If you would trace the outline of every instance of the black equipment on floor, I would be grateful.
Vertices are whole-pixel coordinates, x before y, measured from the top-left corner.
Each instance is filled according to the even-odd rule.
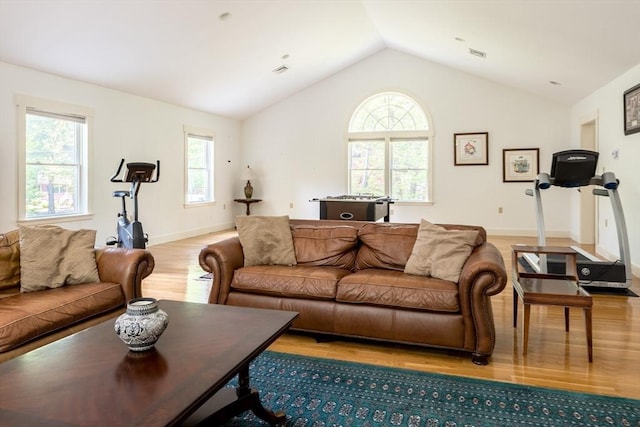
[[[112,196],[122,198],[122,210],[117,214],[118,218],[117,225],[117,237],[110,237],[105,244],[109,245],[116,245],[117,247],[145,249],[148,241],[148,236],[144,233],[142,225],[138,218],[138,194],[142,183],[153,183],[158,182],[160,174],[160,160],[156,161],[157,164],[136,162],[126,164],[126,171],[120,176],[126,159],[122,159],[115,174],[111,177],[110,181],[118,183],[127,182],[131,184],[129,191],[113,191]],[[126,208],[126,198],[133,198],[134,208],[133,222],[129,219]]]
[[[632,280],[628,236],[623,211],[618,192],[619,181],[612,172],[606,172],[601,175],[596,175],[597,162],[599,153],[586,150],[575,149],[558,152],[553,154],[552,165],[550,174],[541,173],[536,177],[534,189],[527,189],[524,194],[535,197],[538,237],[538,245],[545,246],[546,242],[542,204],[540,190],[545,190],[553,186],[569,188],[576,188],[588,186],[603,187],[593,189],[593,195],[607,197],[611,203],[616,227],[619,246],[619,259],[615,261],[604,261],[576,246],[571,247],[579,253],[577,263],[580,285],[584,287],[603,287],[630,288]],[[539,258],[533,254],[525,254],[524,259],[536,272],[545,272],[557,274],[564,274],[565,268],[564,259],[546,255],[546,263],[543,256]]]

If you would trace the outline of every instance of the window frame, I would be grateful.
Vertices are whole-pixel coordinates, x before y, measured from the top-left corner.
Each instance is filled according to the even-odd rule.
[[[18,162],[18,223],[31,225],[75,221],[91,219],[93,215],[92,211],[91,181],[89,160],[91,156],[94,110],[88,107],[67,103],[19,94],[14,94],[14,100],[17,112]],[[85,124],[82,141],[77,141],[78,181],[78,191],[77,212],[66,214],[52,214],[29,218],[26,211],[27,201],[26,193],[27,155],[27,133],[26,124],[28,111],[34,111],[55,117],[82,118]]]
[[[204,206],[215,204],[215,132],[211,130],[184,125],[184,135],[184,195],[183,199],[185,208]],[[210,145],[208,150],[209,154],[207,161],[207,166],[210,188],[210,192],[209,199],[204,201],[189,201],[189,173],[190,169],[188,152],[189,148],[189,139],[190,137],[208,141]]]
[[[415,97],[396,91],[386,91],[377,93],[366,98],[354,109],[349,120],[349,127],[347,131],[347,154],[348,180],[347,185],[348,193],[352,195],[352,186],[351,143],[365,141],[384,141],[385,145],[384,152],[384,180],[385,196],[392,196],[392,172],[393,168],[392,147],[393,141],[413,140],[425,139],[427,154],[427,162],[425,166],[427,174],[426,191],[426,200],[397,200],[396,203],[418,205],[433,205],[433,173],[434,131],[433,121],[429,112]],[[390,94],[401,96],[414,102],[416,106],[420,108],[427,121],[427,129],[417,130],[410,130],[370,131],[366,132],[358,131],[351,131],[350,127],[357,113],[372,99]]]

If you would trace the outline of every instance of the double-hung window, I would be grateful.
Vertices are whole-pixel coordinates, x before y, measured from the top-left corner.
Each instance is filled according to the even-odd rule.
[[[350,122],[348,136],[349,178],[349,194],[364,194],[378,196],[389,196],[400,202],[431,202],[431,145],[432,133],[427,115],[417,102],[403,94],[387,92],[374,95],[363,102],[355,111]]]
[[[18,107],[19,131],[19,216],[20,220],[45,220],[71,218],[89,214],[89,196],[88,159],[90,128],[93,113],[88,108],[23,96],[16,96],[16,103]]]
[[[185,127],[185,155],[186,163],[185,167],[186,171],[185,202],[186,205],[195,205],[214,202],[214,136],[213,132],[201,129]]]

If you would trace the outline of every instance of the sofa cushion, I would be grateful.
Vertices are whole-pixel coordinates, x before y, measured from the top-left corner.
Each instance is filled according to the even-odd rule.
[[[0,235],[0,289],[6,289],[17,286],[20,281],[20,258],[19,235],[19,230],[14,230]]]
[[[318,226],[296,225],[291,227],[295,254],[298,265],[304,265],[327,266],[349,269],[353,269],[355,265],[356,251],[358,240],[358,230],[350,226]]]
[[[367,269],[358,271],[343,278],[338,285],[336,300],[340,302],[367,304],[392,307],[398,307],[426,311],[449,312],[460,312],[458,293],[458,285],[454,283],[429,277],[411,275],[396,271],[377,269]]]
[[[362,243],[357,255],[356,264],[356,269],[377,268],[404,271],[405,265],[411,253],[416,237],[418,228],[418,224],[397,224],[369,223],[361,227],[359,231],[359,238]]]
[[[125,306],[125,299],[121,286],[113,283],[86,283],[88,284],[70,285],[54,289],[45,290],[38,292],[22,293],[0,299],[0,352],[3,352],[21,345],[28,341],[87,319]]]
[[[244,256],[244,266],[261,265],[296,265],[296,260],[291,232],[288,216],[238,216],[236,219],[236,225]]]
[[[298,297],[335,300],[337,284],[339,280],[351,273],[351,270],[329,267],[305,266],[250,266],[235,270],[231,285],[232,290],[288,297]]]
[[[94,253],[96,230],[68,230],[57,226],[47,225],[30,227],[20,227],[20,256],[21,278],[20,283],[22,292],[29,292],[60,287],[66,284],[75,284],[95,282],[100,282]]]
[[[463,266],[474,247],[478,237],[478,230],[448,230],[440,226],[432,224],[422,219],[414,247],[405,268],[405,273],[417,275],[429,276],[457,283]]]

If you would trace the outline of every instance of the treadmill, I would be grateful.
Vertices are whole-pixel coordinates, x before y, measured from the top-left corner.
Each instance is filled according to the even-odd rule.
[[[537,176],[534,188],[525,190],[525,194],[534,198],[536,206],[538,245],[542,246],[546,245],[544,222],[541,195],[541,191],[554,186],[569,188],[592,186],[597,187],[592,190],[594,195],[609,198],[614,216],[619,246],[619,259],[615,261],[602,260],[578,247],[571,246],[577,253],[577,267],[580,285],[584,287],[630,288],[632,280],[628,236],[623,211],[618,192],[619,181],[612,172],[606,172],[601,175],[596,175],[597,163],[599,152],[577,149],[558,152],[553,154],[551,170],[550,174],[542,173]],[[534,254],[524,254],[523,259],[527,266],[537,273],[565,274],[565,257],[549,255],[539,257]]]

